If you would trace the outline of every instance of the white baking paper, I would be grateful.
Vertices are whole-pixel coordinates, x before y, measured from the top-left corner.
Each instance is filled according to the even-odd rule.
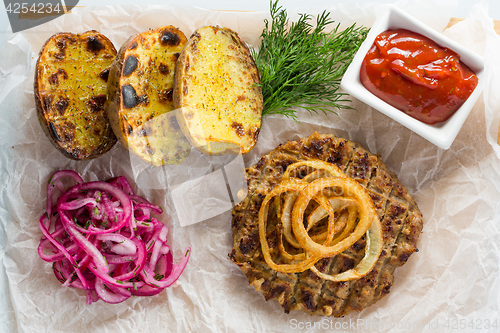
[[[206,172],[202,175],[194,177],[190,173],[186,178],[186,172],[183,177],[176,176],[170,178],[169,186],[171,199],[173,204],[172,208],[175,212],[177,220],[181,226],[186,226],[191,225],[205,221],[230,210],[237,204],[241,202],[247,195],[247,187],[245,175],[245,166],[242,154],[237,155],[223,156],[209,156],[210,160],[219,159],[219,167],[212,172]],[[200,164],[191,162],[189,160],[182,163],[181,168],[191,168]],[[193,149],[192,154],[201,154]]]
[[[95,28],[108,36],[118,48],[129,36],[148,29],[170,24],[177,26],[188,35],[201,25],[216,24],[232,28],[251,45],[256,46],[266,13],[209,11],[181,6],[76,8],[72,13],[20,34],[5,34],[6,45],[0,50],[0,125],[0,190],[0,332],[288,332],[345,331],[364,332],[499,332],[500,271],[500,150],[496,143],[500,114],[498,57],[500,45],[484,3],[475,7],[468,18],[445,32],[450,37],[472,48],[485,57],[488,76],[482,99],[476,105],[450,149],[441,150],[378,112],[356,101],[351,105],[357,109],[325,115],[301,112],[299,123],[281,116],[265,116],[257,146],[243,158],[247,167],[279,144],[318,132],[331,133],[359,142],[372,152],[381,156],[414,196],[424,216],[424,229],[419,241],[419,251],[402,267],[396,270],[394,284],[389,295],[371,307],[340,319],[315,317],[296,312],[285,314],[276,302],[268,302],[250,287],[246,278],[228,258],[232,245],[230,210],[201,223],[180,227],[172,207],[170,176],[166,172],[142,169],[122,146],[118,145],[106,154],[92,161],[79,162],[68,160],[55,150],[46,138],[37,120],[33,95],[33,70],[38,51],[46,39],[60,31],[81,32]],[[177,285],[154,297],[132,298],[121,304],[111,305],[101,301],[87,306],[85,294],[77,290],[62,287],[53,275],[51,266],[38,257],[36,250],[41,234],[37,224],[45,204],[45,183],[54,171],[66,168],[77,170],[87,181],[123,175],[134,181],[134,189],[166,210],[161,218],[171,229],[169,235],[175,258],[179,258],[187,245],[192,248],[191,258]],[[422,0],[397,2],[398,6],[440,31],[447,27],[455,2]],[[368,26],[373,22],[376,4],[349,4],[329,8],[334,19],[346,26],[356,22]],[[150,186],[164,181],[165,187]]]

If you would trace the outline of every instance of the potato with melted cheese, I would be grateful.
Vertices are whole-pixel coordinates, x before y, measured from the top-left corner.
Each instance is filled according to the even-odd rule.
[[[113,130],[121,143],[146,161],[157,166],[167,164],[180,164],[189,154],[191,146],[179,128],[174,112],[173,96],[175,65],[180,53],[187,41],[186,36],[179,30],[172,26],[165,26],[157,29],[144,32],[130,38],[121,47],[110,71],[109,83],[110,97],[106,107]]]
[[[258,70],[247,45],[241,40],[237,33],[227,28],[208,26],[198,29],[193,33],[178,59],[175,77],[174,102],[177,111],[177,118],[181,127],[193,146],[206,153],[213,154],[219,154],[227,152],[237,152],[246,153],[252,149],[257,140],[260,129],[263,100]]]
[[[108,95],[107,81],[110,67],[116,56],[116,50],[111,41],[103,35],[96,31],[88,31],[82,34],[64,33],[58,33],[49,38],[41,49],[36,65],[34,92],[38,117],[43,130],[54,146],[66,156],[76,160],[82,160],[94,158],[101,155],[111,149],[116,142],[116,138],[110,126],[104,106]]]

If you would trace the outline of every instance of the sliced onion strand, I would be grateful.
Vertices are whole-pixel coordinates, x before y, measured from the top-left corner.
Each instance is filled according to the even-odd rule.
[[[109,303],[120,303],[133,296],[151,296],[157,294],[177,281],[187,264],[191,248],[187,248],[185,254],[178,264],[174,265],[170,248],[167,244],[168,227],[151,215],[163,213],[161,208],[134,194],[131,186],[125,177],[118,177],[106,182],[99,181],[85,182],[76,172],[69,170],[55,172],[47,185],[47,201],[46,210],[39,220],[39,226],[43,234],[38,249],[38,253],[42,260],[53,263],[54,274],[63,285],[86,290],[86,299],[89,304],[100,299]],[[58,189],[60,193],[55,202],[54,188]]]

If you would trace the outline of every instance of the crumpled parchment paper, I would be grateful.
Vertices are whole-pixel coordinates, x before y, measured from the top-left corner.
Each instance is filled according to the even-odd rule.
[[[303,110],[298,123],[280,116],[265,116],[257,146],[243,158],[247,167],[282,142],[310,135],[313,131],[328,132],[359,142],[372,152],[380,155],[414,196],[424,216],[424,229],[419,242],[419,251],[402,267],[396,270],[395,281],[390,294],[373,306],[341,319],[313,317],[297,312],[285,314],[276,302],[268,302],[248,285],[247,279],[227,257],[232,247],[230,210],[203,222],[182,227],[172,211],[171,187],[157,188],[149,185],[165,180],[160,171],[149,170],[146,177],[138,175],[133,159],[120,144],[96,160],[81,162],[70,161],[57,152],[45,137],[37,120],[33,95],[33,71],[38,52],[45,40],[59,31],[81,32],[95,28],[108,36],[117,48],[130,36],[148,29],[170,24],[177,26],[189,36],[197,27],[212,24],[230,27],[251,45],[256,46],[267,13],[208,11],[180,6],[75,8],[72,13],[22,33],[6,35],[6,44],[0,51],[0,115],[2,127],[0,141],[0,332],[67,332],[74,331],[119,332],[274,332],[316,331],[391,332],[499,331],[500,199],[500,148],[496,143],[500,118],[499,67],[500,42],[485,4],[478,4],[466,20],[446,30],[445,34],[485,56],[487,78],[484,92],[449,150],[441,150],[373,109],[354,101],[355,111],[339,111],[338,115],[310,114]],[[136,297],[116,305],[99,302],[87,306],[85,294],[80,291],[62,287],[54,277],[50,265],[39,258],[36,251],[41,234],[38,228],[38,219],[45,205],[45,184],[53,171],[64,168],[76,169],[87,181],[124,175],[136,183],[135,189],[167,210],[162,219],[170,228],[170,237],[175,257],[179,258],[185,246],[192,246],[192,257],[177,285],[154,297]],[[446,27],[455,4],[451,1],[398,1],[399,6],[440,32]],[[347,26],[355,22],[369,27],[381,4],[350,4],[327,8],[335,20]]]

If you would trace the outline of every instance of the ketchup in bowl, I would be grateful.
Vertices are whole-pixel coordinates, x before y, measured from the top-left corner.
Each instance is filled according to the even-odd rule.
[[[435,124],[445,121],[454,114],[471,94],[477,85],[478,80],[474,72],[461,62],[458,54],[451,50],[440,46],[430,39],[417,33],[402,29],[396,29],[383,32],[377,36],[372,46],[366,55],[361,65],[360,76],[361,83],[372,93],[396,108],[417,119],[427,124]]]

